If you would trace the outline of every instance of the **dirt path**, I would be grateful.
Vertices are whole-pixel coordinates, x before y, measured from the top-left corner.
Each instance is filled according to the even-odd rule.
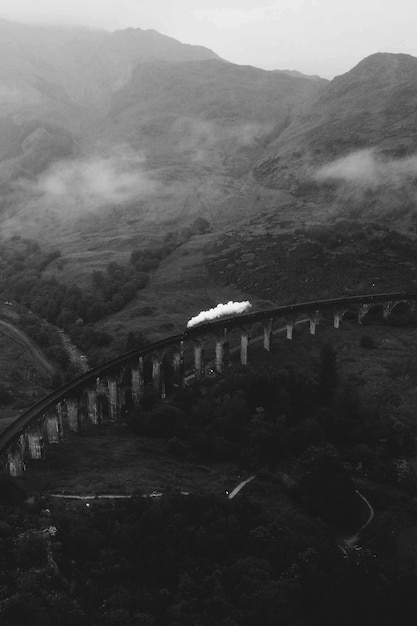
[[[21,347],[29,351],[32,356],[39,365],[42,370],[49,375],[53,374],[55,370],[35,343],[24,333],[19,329],[4,320],[0,320],[0,332],[11,340],[18,344]]]

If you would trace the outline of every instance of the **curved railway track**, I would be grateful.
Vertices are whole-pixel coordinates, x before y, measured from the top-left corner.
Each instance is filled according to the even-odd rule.
[[[257,323],[269,318],[284,318],[310,312],[318,311],[347,309],[353,305],[377,304],[389,301],[417,301],[417,295],[402,292],[371,294],[320,300],[277,307],[266,310],[228,317],[197,325],[179,334],[157,341],[142,348],[129,351],[72,379],[33,405],[22,414],[0,434],[0,453],[4,451],[30,424],[70,394],[123,365],[131,363],[136,359],[180,343],[186,340],[190,340],[236,326],[253,326]]]

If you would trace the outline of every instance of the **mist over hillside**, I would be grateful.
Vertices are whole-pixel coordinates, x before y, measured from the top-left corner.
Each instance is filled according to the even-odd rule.
[[[382,216],[386,219],[398,220],[405,213],[414,222],[416,205],[415,184],[417,169],[414,157],[417,149],[416,135],[417,119],[415,108],[417,93],[417,59],[409,55],[377,53],[363,60],[353,69],[329,82],[311,105],[297,115],[277,139],[270,144],[255,168],[258,181],[274,188],[284,188],[302,197],[310,196],[322,203],[332,204],[335,210],[349,211],[351,215]]]
[[[224,202],[227,197],[233,218],[241,208],[250,211],[255,193],[250,173],[252,165],[268,144],[288,124],[294,110],[316,95],[327,81],[237,66],[222,60],[213,52],[202,47],[186,45],[156,32],[131,29],[109,33],[76,28],[59,28],[21,25],[0,21],[0,74],[2,81],[0,92],[0,181],[2,192],[3,231],[9,233],[28,227],[41,235],[51,236],[51,220],[55,231],[61,223],[67,224],[92,211],[113,209],[131,201],[141,203],[142,220],[151,215],[153,220],[180,217],[186,205],[186,213],[208,212],[213,216],[224,213]],[[86,165],[91,185],[85,182]]]
[[[376,54],[364,59],[354,69],[330,81],[288,70],[267,71],[230,63],[204,47],[186,45],[154,31],[127,29],[111,33],[86,29],[20,25],[0,20],[0,216],[2,236],[6,239],[17,235],[37,240],[45,251],[59,250],[60,255],[43,270],[42,277],[92,290],[92,275],[114,261],[133,271],[130,260],[132,251],[149,276],[139,280],[149,285],[140,296],[141,308],[154,311],[151,321],[141,321],[147,330],[160,332],[166,311],[177,311],[173,327],[202,309],[216,306],[215,296],[207,296],[204,249],[221,235],[240,231],[250,247],[262,237],[290,232],[295,228],[320,224],[338,216],[385,220],[412,232],[415,213],[416,125],[417,59],[408,55]],[[124,310],[107,303],[103,310],[113,313],[106,329],[112,336],[118,323],[124,328],[138,304],[136,300]],[[231,283],[219,284],[219,278],[234,274],[230,269],[217,267],[213,294],[232,289]],[[172,300],[184,285],[197,297],[172,308]],[[249,273],[246,267],[234,299],[247,299],[244,286]],[[265,264],[262,271],[273,281],[280,268]],[[207,221],[203,234],[192,225],[198,217]],[[287,289],[272,298],[277,303],[290,296]],[[158,262],[144,258],[159,250]],[[161,318],[156,323],[155,302],[159,305]],[[259,280],[256,292],[262,294],[264,280]],[[163,306],[161,292],[170,294]],[[193,233],[200,233],[201,240],[192,241]],[[297,298],[301,283],[291,291]]]
[[[54,233],[76,229],[80,219],[92,214],[102,220],[116,209],[119,217],[134,206],[141,224],[175,219],[180,222],[201,214],[213,221],[236,221],[256,213],[264,206],[292,205],[295,212],[308,203],[358,214],[366,209],[370,215],[393,212],[414,215],[414,163],[416,119],[414,102],[417,91],[417,60],[409,55],[377,53],[365,59],[349,72],[330,81],[288,70],[267,71],[231,64],[204,47],[187,45],[153,31],[130,28],[112,33],[79,28],[22,25],[0,20],[0,180],[3,233],[12,234],[26,228],[47,239]]]

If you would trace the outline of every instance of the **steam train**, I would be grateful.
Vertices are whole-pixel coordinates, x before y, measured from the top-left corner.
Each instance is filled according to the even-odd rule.
[[[250,303],[246,310],[233,314],[220,314],[215,318],[211,320],[205,320],[186,328],[185,335],[195,328],[201,330],[208,330],[217,322],[227,323],[229,321],[234,321],[243,314],[249,322],[252,318],[254,322],[260,314],[264,319],[269,314],[273,317],[284,316],[299,311],[310,311],[329,308],[339,306],[343,306],[361,303],[366,303],[381,302],[385,300],[417,300],[417,290],[413,293],[400,292],[380,293],[376,294],[374,293],[313,301],[311,302],[295,303],[274,308],[267,311],[246,313],[251,307]]]

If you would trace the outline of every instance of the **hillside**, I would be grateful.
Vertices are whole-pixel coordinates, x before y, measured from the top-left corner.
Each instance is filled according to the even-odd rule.
[[[0,206],[3,236],[22,234],[39,239],[45,246],[58,245],[63,255],[88,256],[92,266],[99,269],[105,256],[114,255],[118,258],[120,243],[126,251],[126,238],[135,233],[151,239],[156,228],[164,231],[166,221],[181,227],[194,216],[203,215],[213,222],[224,223],[257,210],[260,203],[270,201],[271,193],[254,183],[251,173],[252,165],[268,145],[288,123],[296,110],[317,95],[327,81],[239,66],[223,61],[213,52],[204,48],[186,45],[153,31],[130,29],[109,33],[84,29],[25,26],[2,21],[0,25],[0,75],[3,81],[0,96],[0,182],[2,192]],[[91,240],[96,254],[90,256]],[[65,278],[66,266],[60,276]]]
[[[96,359],[105,357],[102,345],[91,346],[91,336],[112,353],[125,349],[128,333],[143,333],[153,339],[183,327],[188,317],[225,299],[250,299],[257,308],[302,299],[368,291],[375,284],[381,289],[414,288],[414,179],[416,59],[407,55],[375,54],[332,82],[291,71],[266,71],[230,63],[205,48],[186,45],[155,32],[131,29],[109,33],[81,29],[23,26],[1,21],[0,26],[0,74],[3,78],[0,105],[1,236],[6,254],[1,292],[4,300],[16,300],[54,324],[63,324],[75,342]],[[372,224],[375,215],[408,232],[404,241],[397,241],[391,232],[376,232]],[[13,248],[40,244],[39,264],[32,268],[30,258]],[[336,219],[341,214],[356,219],[367,212],[358,232]],[[381,272],[381,256],[385,243],[388,247],[385,265]],[[29,286],[26,274],[33,269],[35,277]],[[350,233],[346,240],[339,235],[345,226]],[[86,325],[85,332],[74,324],[78,319]],[[100,332],[91,331],[90,325],[98,323]],[[325,221],[326,229],[314,232]]]
[[[110,95],[127,82],[136,63],[158,60],[177,62],[216,58],[213,52],[197,46],[188,46],[155,32],[132,29],[110,33],[85,29],[27,25],[17,24],[0,20],[0,76],[2,84],[0,92],[0,180],[5,190],[11,190],[7,184],[38,174],[57,161],[93,150],[93,146],[84,143],[84,137],[106,112]]]
[[[272,187],[287,189],[302,198],[309,198],[330,204],[333,208],[359,212],[366,210],[370,214],[398,220],[405,212],[415,214],[414,180],[415,164],[411,157],[417,149],[416,136],[417,120],[415,104],[417,97],[417,59],[409,55],[379,53],[369,56],[347,73],[332,80],[320,93],[312,105],[304,109],[267,149],[255,168],[257,181]]]
[[[132,29],[108,33],[77,29],[59,29],[11,24],[0,22],[0,74],[4,79],[0,101],[0,181],[1,185],[0,216],[3,236],[22,235],[39,240],[45,249],[59,247],[63,261],[57,276],[61,281],[76,278],[87,286],[91,271],[101,269],[109,260],[125,261],[133,247],[147,244],[173,228],[182,228],[200,214],[221,228],[259,210],[263,204],[282,203],[281,195],[253,182],[251,166],[287,124],[296,110],[317,95],[327,81],[277,71],[273,72],[238,66],[219,59],[214,52],[197,46],[188,46],[155,32]]]
[[[23,26],[0,21],[0,430],[22,410],[78,372],[71,347],[76,343],[92,366],[145,343],[183,331],[190,316],[228,300],[250,300],[254,311],[284,304],[347,295],[401,290],[416,292],[416,149],[417,59],[406,55],[375,54],[331,82],[287,70],[270,72],[228,63],[206,48],[185,45],[153,31],[133,29],[109,33],[81,29]],[[82,428],[82,433],[65,433],[63,444],[48,446],[46,458],[29,460],[24,480],[0,476],[0,577],[0,616],[5,624],[147,624],[236,626],[254,624],[298,626],[405,623],[415,609],[417,539],[416,312],[401,303],[386,321],[381,307],[373,307],[360,325],[350,310],[336,331],[332,314],[322,316],[315,337],[300,319],[289,342],[284,327],[275,330],[272,349],[266,352],[260,339],[248,343],[249,367],[239,365],[240,331],[231,331],[223,375],[211,371],[214,353],[205,352],[207,377],[191,377],[192,342],[184,360],[186,386],[166,384],[167,397],[157,397],[146,365],[146,390],[137,407],[128,390],[120,422]]]
[[[113,33],[0,23],[0,430],[28,406],[77,372],[58,327],[63,329],[93,365],[149,341],[183,331],[190,316],[228,300],[250,300],[255,311],[276,305],[353,294],[416,289],[416,237],[417,59],[406,55],[375,54],[331,82],[292,71],[266,71],[230,64],[206,48],[188,46],[153,31],[130,29]],[[28,460],[26,477],[19,482],[0,476],[1,618],[5,624],[208,624],[283,624],[298,626],[405,623],[415,609],[417,538],[416,313],[400,305],[387,322],[376,308],[358,325],[346,316],[337,331],[331,315],[322,317],[314,338],[304,322],[295,327],[292,342],[279,329],[268,353],[257,340],[249,342],[249,367],[239,366],[238,333],[230,337],[229,361],[222,376],[211,374],[159,399],[149,385],[138,407],[127,404],[122,421],[68,433],[60,446],[48,446],[46,458]]]

